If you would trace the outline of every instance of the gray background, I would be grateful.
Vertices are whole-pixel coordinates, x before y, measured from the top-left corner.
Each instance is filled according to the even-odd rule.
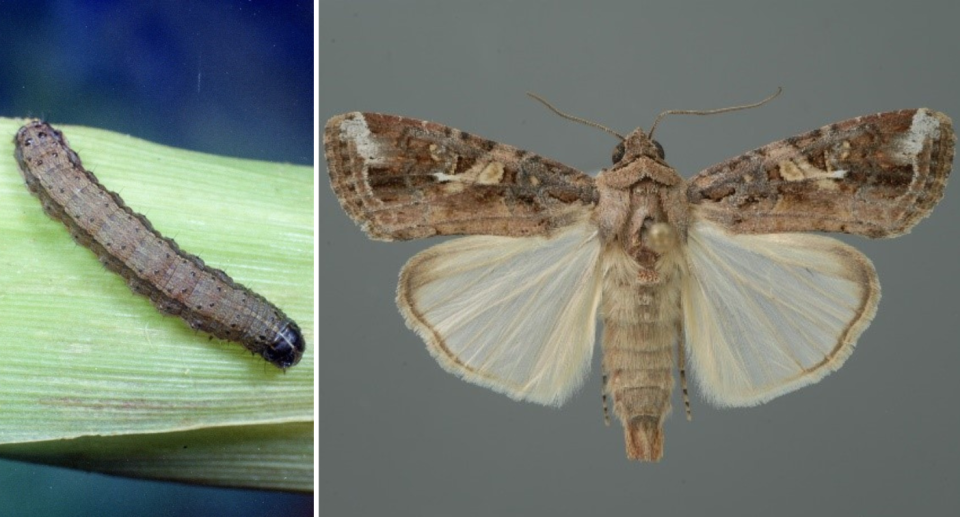
[[[846,238],[874,261],[884,290],[878,314],[843,369],[816,384],[755,408],[717,410],[693,394],[693,423],[677,412],[667,421],[665,458],[659,465],[627,462],[620,428],[602,426],[597,362],[583,390],[560,410],[514,401],[446,374],[428,354],[419,338],[405,327],[393,301],[397,274],[408,257],[438,241],[383,243],[368,240],[340,209],[321,170],[319,208],[321,360],[319,364],[319,507],[331,514],[469,515],[855,515],[956,514],[960,506],[960,411],[957,406],[960,327],[957,269],[960,185],[948,185],[944,201],[911,234],[894,240]],[[925,105],[960,118],[960,76],[956,3],[876,2],[855,7],[810,1],[754,5],[611,2],[423,2],[323,5],[320,11],[320,120],[351,110],[378,111],[432,120],[540,153],[586,171],[606,167],[615,141],[604,133],[559,119],[523,95],[527,91],[539,92],[563,109],[625,132],[650,124],[660,109],[714,108],[756,101],[783,85],[783,96],[763,108],[715,117],[669,117],[657,130],[669,162],[687,177],[716,162],[778,139],[863,114]]]

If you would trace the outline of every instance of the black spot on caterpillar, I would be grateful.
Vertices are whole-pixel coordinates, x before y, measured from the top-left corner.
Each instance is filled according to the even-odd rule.
[[[181,317],[191,327],[221,339],[237,342],[283,370],[298,363],[305,349],[305,343],[298,325],[266,299],[233,280],[223,271],[208,266],[198,257],[182,251],[173,240],[162,236],[145,217],[128,208],[119,195],[104,188],[93,174],[83,168],[79,156],[71,149],[60,131],[41,121],[34,121],[22,127],[15,136],[15,156],[28,189],[39,198],[46,213],[66,226],[76,242],[92,250],[106,267],[122,276],[133,292],[147,296],[160,312]]]

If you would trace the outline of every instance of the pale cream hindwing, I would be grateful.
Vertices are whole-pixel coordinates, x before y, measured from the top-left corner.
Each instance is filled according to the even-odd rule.
[[[852,351],[857,339],[874,316],[880,294],[876,273],[869,259],[853,248],[833,238],[793,233],[758,235],[742,235],[730,233],[714,223],[698,218],[690,228],[686,254],[689,273],[685,279],[682,294],[687,348],[690,352],[693,373],[705,397],[719,406],[746,406],[758,404],[817,381],[840,367]]]
[[[589,368],[595,336],[597,306],[600,298],[600,243],[595,224],[584,216],[580,222],[545,236],[519,238],[492,236],[478,236],[459,238],[430,248],[412,258],[401,272],[397,301],[409,327],[424,338],[431,353],[445,369],[468,381],[503,393],[515,399],[559,406],[581,385]]]

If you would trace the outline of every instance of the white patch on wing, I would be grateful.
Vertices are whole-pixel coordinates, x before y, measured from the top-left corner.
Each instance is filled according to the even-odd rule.
[[[939,138],[940,132],[940,120],[931,114],[927,109],[922,108],[917,110],[913,118],[910,129],[902,136],[898,140],[897,144],[893,147],[902,153],[901,158],[904,163],[908,163],[916,165],[917,156],[922,152],[925,142],[931,139]]]
[[[815,179],[840,179],[846,176],[847,171],[842,169],[834,170],[823,170],[811,164],[808,160],[801,158],[790,160],[783,160],[778,165],[778,169],[781,177],[786,181],[801,181]],[[745,182],[749,183],[753,178],[745,178]]]
[[[504,167],[502,163],[494,161],[489,162],[479,162],[469,169],[459,174],[449,174],[445,172],[437,172],[431,173],[439,182],[443,183],[450,182],[458,182],[470,184],[493,185],[500,183],[504,174]]]
[[[346,138],[354,143],[358,155],[362,156],[366,161],[365,165],[368,166],[374,164],[382,163],[380,159],[385,156],[380,149],[380,145],[375,141],[362,113],[355,112],[341,122],[340,129],[342,135],[346,135]]]

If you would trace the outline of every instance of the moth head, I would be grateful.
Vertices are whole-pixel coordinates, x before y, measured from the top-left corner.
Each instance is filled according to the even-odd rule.
[[[274,337],[272,341],[268,342],[261,352],[262,357],[267,361],[282,369],[294,366],[299,362],[305,349],[305,344],[299,327],[293,321],[288,321],[280,331]]]
[[[661,162],[665,160],[665,154],[663,148],[659,142],[651,139],[644,133],[642,129],[638,128],[625,137],[614,149],[612,156],[614,165],[624,160],[634,160],[640,157],[649,157]]]
[[[612,163],[616,164],[622,160],[624,156],[625,152],[625,145],[624,141],[620,141],[615,147],[612,153]]]
[[[665,160],[665,152],[662,146],[658,141],[650,139],[651,143],[652,142],[656,149],[657,156],[658,156],[660,160]]]

